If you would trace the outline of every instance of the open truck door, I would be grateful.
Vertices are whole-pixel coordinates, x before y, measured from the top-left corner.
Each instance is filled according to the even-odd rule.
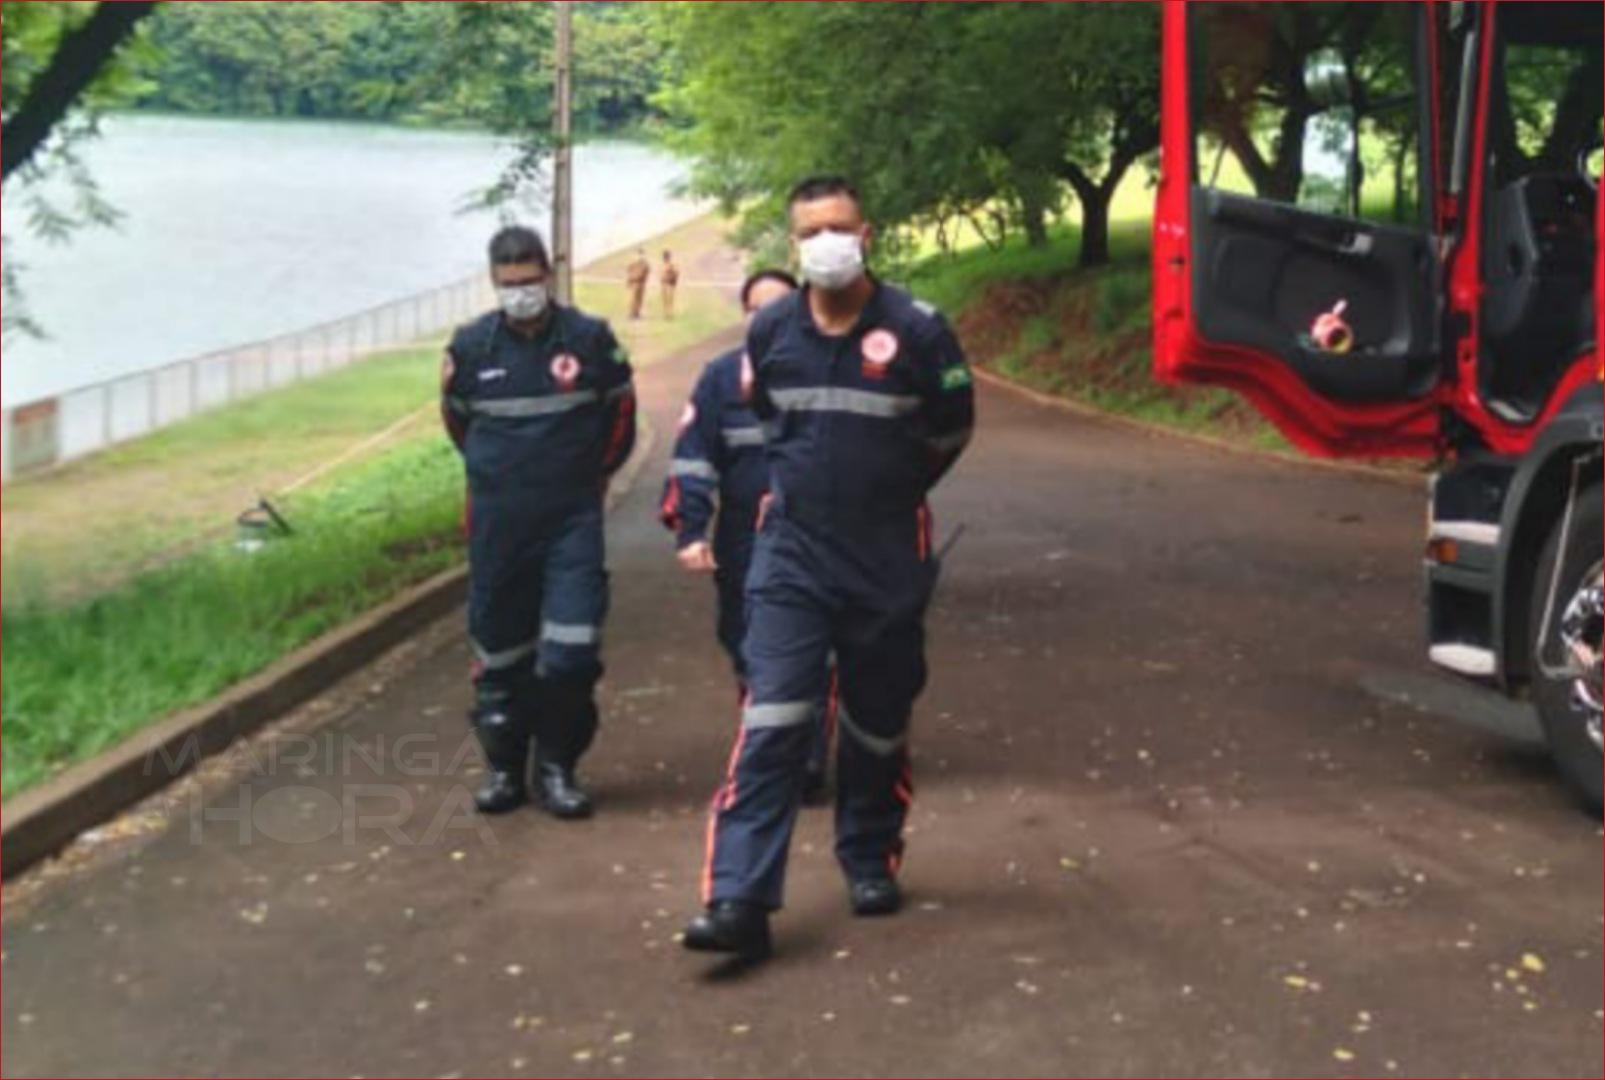
[[[1426,456],[1440,447],[1440,387],[1444,372],[1438,173],[1438,85],[1434,4],[1285,3],[1203,4],[1169,0],[1164,4],[1161,176],[1153,228],[1155,367],[1161,381],[1222,385],[1246,395],[1297,447],[1325,456]]]

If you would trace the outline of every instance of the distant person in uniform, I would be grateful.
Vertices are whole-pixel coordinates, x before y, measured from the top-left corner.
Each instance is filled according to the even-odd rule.
[[[643,248],[638,250],[635,257],[626,267],[626,284],[630,294],[630,308],[629,319],[639,320],[643,313],[645,292],[651,275],[651,267]]]
[[[593,740],[599,722],[593,689],[603,673],[599,648],[608,599],[602,505],[609,477],[628,459],[635,437],[635,404],[630,363],[607,323],[550,300],[551,261],[538,233],[517,225],[499,230],[489,245],[490,270],[501,308],[457,329],[448,347],[442,370],[443,414],[448,433],[464,457],[469,490],[469,633],[475,658],[473,724],[490,774],[475,800],[482,813],[506,813],[525,802],[532,745],[540,804],[557,818],[588,817],[592,803],[575,778],[576,765]]]
[[[737,347],[706,364],[683,413],[660,506],[660,520],[675,536],[677,561],[687,573],[712,575],[718,598],[717,637],[732,662],[741,696],[745,698],[746,684],[742,644],[746,629],[745,586],[763,500],[770,486],[762,430],[745,397],[742,381],[743,348]],[[834,717],[833,702],[820,701],[815,709],[819,720],[806,768],[802,799],[811,805],[823,801]],[[771,269],[754,272],[743,285],[739,296],[748,320],[763,308],[795,292],[798,282],[785,271]]]
[[[675,315],[675,295],[679,279],[679,271],[670,251],[663,251],[663,264],[660,270],[660,281],[661,285],[664,317],[672,321]]]

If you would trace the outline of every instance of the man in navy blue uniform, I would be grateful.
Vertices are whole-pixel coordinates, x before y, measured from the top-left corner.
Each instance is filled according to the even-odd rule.
[[[714,575],[718,601],[717,637],[731,659],[744,699],[746,679],[741,649],[745,631],[745,583],[752,556],[760,505],[769,487],[768,466],[764,456],[762,432],[742,383],[744,349],[737,347],[707,364],[683,413],[660,508],[661,520],[676,536],[678,562],[689,573]],[[748,321],[761,309],[796,291],[797,281],[785,271],[770,269],[755,272],[743,284],[739,297]],[[806,766],[803,801],[818,802],[824,794],[831,719],[825,702],[820,702],[815,739]]]
[[[748,628],[744,646],[749,691],[725,783],[715,795],[703,885],[705,909],[685,929],[685,946],[757,960],[770,953],[769,914],[781,906],[787,853],[800,799],[814,704],[825,691],[826,656],[835,653],[841,696],[835,825],[837,860],[846,876],[851,909],[860,916],[892,914],[902,902],[897,877],[903,851],[902,832],[912,794],[907,738],[910,711],[925,682],[923,618],[937,575],[926,496],[967,445],[974,420],[972,377],[957,341],[939,313],[866,274],[863,257],[871,234],[854,187],[841,177],[821,177],[799,183],[788,200],[790,225],[806,287],[757,314],[749,330],[746,353],[752,405],[764,427],[772,488],[748,579]]]
[[[598,720],[593,688],[601,676],[600,639],[608,602],[602,507],[608,479],[627,459],[635,439],[635,404],[629,359],[606,323],[551,302],[547,289],[552,266],[539,234],[516,225],[497,232],[489,247],[491,274],[501,308],[457,329],[448,347],[442,374],[443,414],[448,432],[464,456],[469,490],[470,589],[468,619],[475,660],[475,705],[470,718],[490,771],[475,799],[482,813],[503,813],[524,803],[532,742],[541,806],[559,818],[585,817],[592,804],[576,780],[575,766],[594,738]]]

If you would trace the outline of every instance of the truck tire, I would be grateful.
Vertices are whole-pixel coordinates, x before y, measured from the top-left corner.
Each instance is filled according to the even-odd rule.
[[[1529,653],[1531,661],[1533,696],[1551,754],[1563,776],[1593,812],[1600,813],[1605,765],[1600,742],[1600,677],[1601,623],[1599,605],[1602,553],[1605,548],[1605,510],[1602,506],[1602,488],[1596,485],[1583,490],[1573,511],[1568,537],[1561,534],[1565,523],[1558,520],[1543,550],[1531,598]],[[1562,664],[1573,641],[1592,651],[1592,676],[1556,676],[1545,673]],[[1547,625],[1545,620],[1557,558],[1563,563]]]

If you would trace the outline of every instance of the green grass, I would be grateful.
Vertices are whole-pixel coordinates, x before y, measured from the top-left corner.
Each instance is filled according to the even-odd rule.
[[[0,794],[10,795],[68,764],[110,746],[155,718],[209,698],[314,638],[461,558],[462,471],[455,451],[439,439],[416,443],[348,470],[325,486],[285,500],[282,507],[296,532],[251,554],[225,543],[162,570],[146,574],[86,603],[66,609],[10,602],[0,614],[1,633],[13,644],[4,656],[4,752]]]
[[[207,413],[51,473],[11,482],[0,493],[6,525],[3,538],[3,590],[8,607],[19,598],[33,603],[82,595],[126,579],[162,553],[228,528],[234,517],[261,493],[277,490],[435,400],[438,389],[439,345],[379,355],[327,375],[280,389]]]

